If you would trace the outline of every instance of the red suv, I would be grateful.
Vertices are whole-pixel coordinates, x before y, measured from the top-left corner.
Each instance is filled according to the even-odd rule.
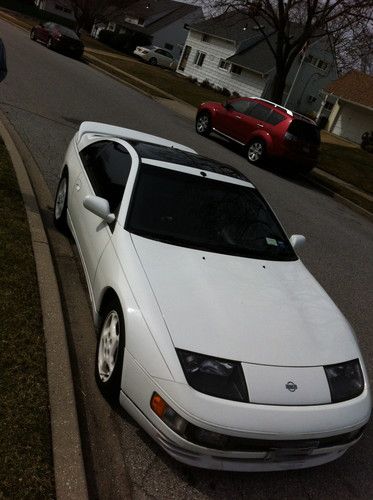
[[[199,107],[196,118],[196,131],[200,134],[206,136],[214,132],[245,147],[245,152],[250,163],[259,164],[266,156],[282,158],[295,163],[302,171],[309,171],[317,164],[320,142],[320,134],[315,122],[304,116],[293,112],[274,103],[258,98],[238,98],[229,100],[224,104],[213,102],[202,103]]]

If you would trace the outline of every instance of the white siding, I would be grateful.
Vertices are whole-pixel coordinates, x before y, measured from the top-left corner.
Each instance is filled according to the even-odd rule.
[[[348,103],[342,103],[340,100],[340,109],[334,122],[331,128],[331,132],[356,143],[360,143],[362,134],[373,129],[373,109],[371,110]]]
[[[185,43],[192,48],[184,71],[177,71],[181,74],[196,78],[200,82],[207,80],[213,85],[222,88],[226,88],[231,92],[237,92],[242,96],[261,96],[265,84],[265,80],[262,76],[244,69],[240,75],[230,73],[219,68],[220,59],[226,59],[234,54],[236,50],[234,43],[217,38],[211,38],[211,42],[202,42],[202,34],[191,30]],[[206,54],[202,67],[193,63],[198,50]]]
[[[203,17],[203,13],[202,9],[199,9],[166,26],[153,35],[152,44],[165,48],[166,43],[173,45],[173,50],[169,49],[177,59],[179,58],[186,39],[189,32],[184,27],[185,24],[190,24],[197,21]]]
[[[72,11],[71,3],[67,0],[40,0],[35,2],[35,5],[40,9],[62,17],[65,17],[66,19],[75,20],[75,17]],[[65,10],[71,11],[67,13]]]

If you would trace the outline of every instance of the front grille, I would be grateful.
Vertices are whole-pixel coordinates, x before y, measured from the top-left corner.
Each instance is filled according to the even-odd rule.
[[[324,438],[309,440],[264,440],[240,438],[215,433],[201,429],[189,423],[185,433],[185,438],[195,444],[215,449],[227,451],[264,452],[268,452],[281,449],[319,449],[348,444],[357,439],[362,435],[364,428],[362,428],[352,432]]]

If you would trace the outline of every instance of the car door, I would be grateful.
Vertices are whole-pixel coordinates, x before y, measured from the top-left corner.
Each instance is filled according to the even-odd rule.
[[[45,43],[47,42],[54,25],[53,23],[48,22],[46,23],[42,23],[38,31],[38,39]]]
[[[70,200],[72,219],[77,242],[82,259],[84,268],[90,288],[93,283],[98,263],[103,252],[110,240],[117,221],[109,225],[100,218],[85,208],[82,203],[87,195],[95,195],[106,199],[109,203],[111,212],[117,216],[130,170],[132,161],[131,156],[126,148],[121,144],[112,140],[100,140],[88,145],[79,152],[83,167],[81,175],[74,182],[72,199]]]
[[[264,105],[260,103],[255,103],[247,112],[249,120],[250,126],[246,127],[242,139],[245,144],[247,144],[255,134],[256,131],[260,130],[264,130],[269,133],[271,128],[269,122],[268,124],[268,119],[271,113],[272,109],[271,107]]]
[[[162,49],[156,49],[155,52],[157,60],[158,65],[168,67],[171,61],[167,56],[166,58],[165,51]]]
[[[214,125],[217,130],[241,143],[244,142],[244,139],[247,135],[249,129],[250,131],[254,126],[251,119],[248,115],[249,111],[255,104],[249,99],[237,99],[232,101],[227,101],[226,105],[222,108],[219,111],[214,122]]]

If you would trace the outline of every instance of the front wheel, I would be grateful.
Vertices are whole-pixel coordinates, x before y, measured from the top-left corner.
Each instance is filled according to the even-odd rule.
[[[120,392],[125,340],[124,321],[121,306],[117,298],[113,297],[107,302],[102,311],[102,321],[96,349],[95,377],[99,388],[104,397],[109,401],[117,404]]]
[[[254,164],[258,164],[262,162],[264,160],[266,151],[265,150],[265,146],[264,142],[258,139],[253,139],[247,147],[246,151],[247,153],[247,157],[250,162]]]
[[[68,175],[66,171],[65,171],[60,180],[57,189],[55,198],[54,211],[54,223],[57,228],[62,232],[67,232],[68,228],[67,223],[67,208],[68,186]]]
[[[157,59],[154,57],[152,57],[149,61],[150,64],[156,66],[157,64]]]
[[[48,38],[47,44],[46,44],[48,49],[53,49],[53,42],[52,38]]]
[[[211,132],[211,119],[209,114],[205,112],[202,112],[197,116],[196,121],[196,129],[197,133],[204,136],[208,136]]]

